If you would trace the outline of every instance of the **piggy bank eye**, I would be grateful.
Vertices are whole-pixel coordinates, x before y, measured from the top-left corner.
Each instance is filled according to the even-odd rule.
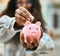
[[[38,28],[35,29],[38,30]]]
[[[31,27],[28,28],[31,29]]]

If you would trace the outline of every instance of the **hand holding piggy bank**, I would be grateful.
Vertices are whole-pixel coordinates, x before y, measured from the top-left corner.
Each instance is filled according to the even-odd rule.
[[[38,47],[41,35],[42,35],[42,31],[40,25],[41,27],[41,23],[39,21],[34,24],[29,21],[26,21],[24,26],[21,32],[20,33],[20,41],[23,46],[23,47],[32,49],[33,48]]]

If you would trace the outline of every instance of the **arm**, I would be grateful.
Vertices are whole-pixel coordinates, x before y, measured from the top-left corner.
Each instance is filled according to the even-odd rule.
[[[42,52],[53,50],[55,47],[55,43],[54,42],[51,38],[47,33],[43,33],[43,35],[41,39],[38,47],[35,52],[39,53]]]
[[[17,31],[18,33],[18,29],[16,32],[14,29],[15,20],[16,19],[12,18],[9,17],[5,15],[1,17],[0,20],[0,42],[3,42],[4,43],[11,39],[16,33]]]
[[[22,29],[20,26],[22,25],[22,26],[24,26],[24,24],[26,22],[26,20],[33,21],[34,17],[31,15],[31,13],[26,9],[22,7],[20,7],[20,8],[16,9],[15,18],[11,18],[5,15],[5,16],[4,16],[0,18],[0,42],[5,42],[11,39],[13,35],[14,36],[16,32],[19,32],[21,28]],[[18,28],[16,28],[16,23]],[[23,13],[23,15],[21,15]],[[23,12],[21,13],[21,12]],[[25,13],[25,12],[27,12]],[[20,9],[21,9],[21,10]],[[27,14],[26,14],[27,13]]]
[[[51,49],[54,49],[55,45],[53,40],[52,39],[47,33],[43,33],[43,37],[41,38],[40,43],[41,47],[43,48],[43,46],[47,47],[45,48],[49,50]]]

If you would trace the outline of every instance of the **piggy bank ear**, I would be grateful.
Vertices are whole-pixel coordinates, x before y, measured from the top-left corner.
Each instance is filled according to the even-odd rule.
[[[31,22],[30,21],[26,21],[24,25],[25,26],[31,24]]]
[[[36,25],[40,27],[41,25],[41,21],[40,23],[39,21],[35,23]]]

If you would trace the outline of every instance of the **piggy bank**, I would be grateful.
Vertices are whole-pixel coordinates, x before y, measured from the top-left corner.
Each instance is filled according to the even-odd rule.
[[[21,35],[25,35],[23,36],[24,38],[24,42],[27,42],[26,37],[29,36],[30,37],[30,41],[33,42],[34,41],[33,37],[36,37],[38,41],[39,39],[40,41],[41,33],[41,27],[40,29],[41,23],[39,21],[35,23],[31,23],[30,21],[26,21],[22,30],[20,34]],[[21,36],[20,35],[20,37],[21,37]]]

